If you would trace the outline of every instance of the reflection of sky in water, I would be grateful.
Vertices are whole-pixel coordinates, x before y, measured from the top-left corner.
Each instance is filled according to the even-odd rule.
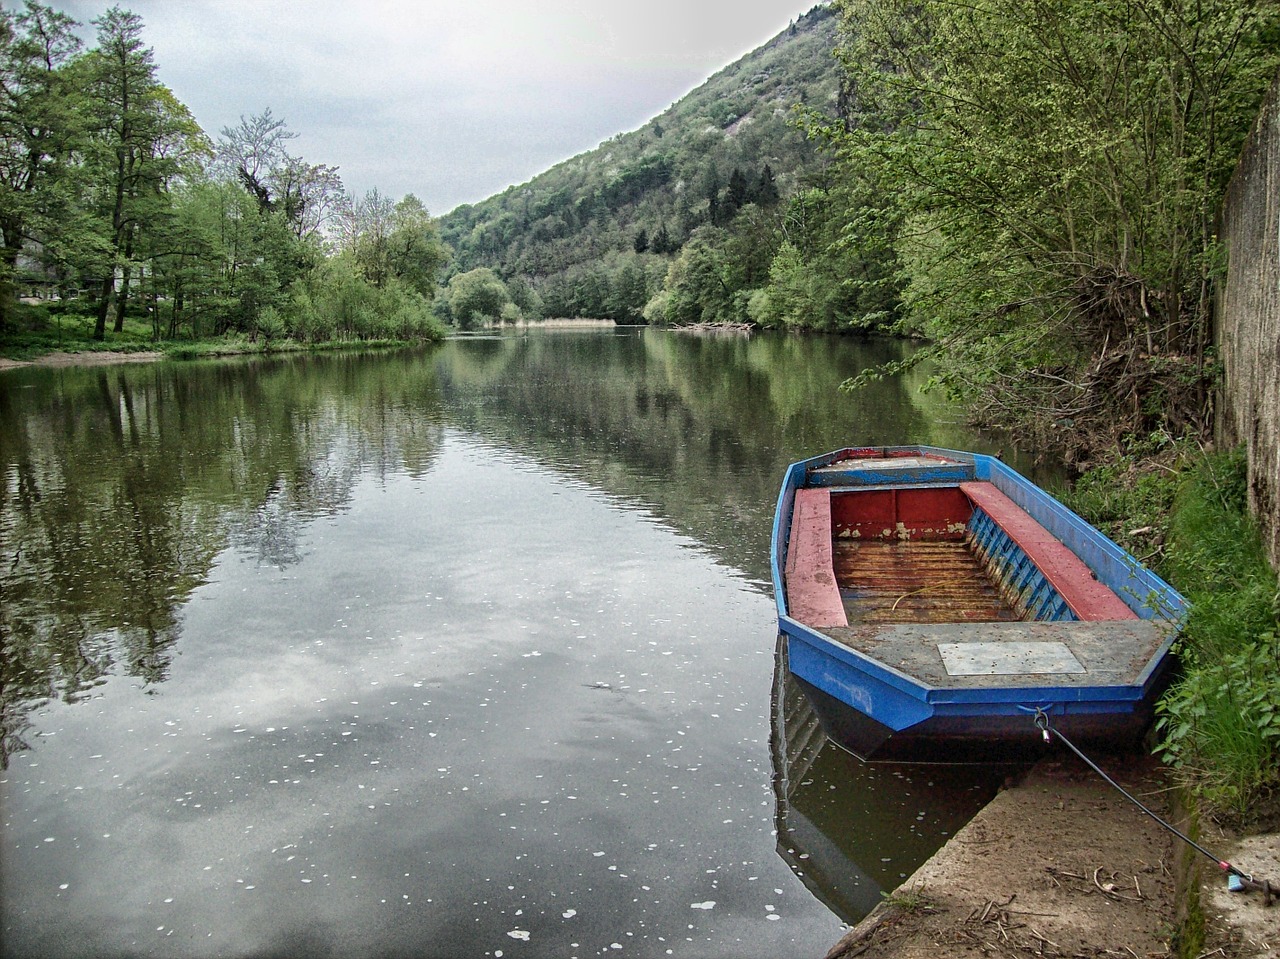
[[[818,955],[839,936],[839,922],[810,895],[775,851],[768,737],[775,629],[770,598],[660,523],[513,454],[502,455],[451,432],[430,471],[413,480],[397,474],[358,480],[347,510],[296,527],[283,564],[245,542],[225,551],[186,606],[170,678],[158,686],[114,676],[86,704],[50,704],[33,715],[32,750],[17,754],[3,777],[4,949],[14,955],[599,955]]]

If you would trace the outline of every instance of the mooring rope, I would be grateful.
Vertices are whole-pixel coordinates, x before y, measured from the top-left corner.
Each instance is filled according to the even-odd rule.
[[[1264,891],[1267,905],[1271,904],[1272,895],[1276,892],[1268,881],[1255,879],[1229,862],[1217,856],[1158,815],[1126,790],[1086,755],[1059,730],[1051,725],[1049,717],[1043,708],[1035,707],[1034,724],[1041,730],[1046,744],[1051,742],[1051,733],[1109,784],[1154,821],[1215,863],[1230,877],[1238,879],[1238,887],[1256,888]]]

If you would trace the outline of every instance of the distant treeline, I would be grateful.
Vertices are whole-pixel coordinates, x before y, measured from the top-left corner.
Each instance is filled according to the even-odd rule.
[[[447,255],[434,220],[412,194],[396,202],[374,190],[359,198],[346,193],[336,168],[295,157],[287,150],[294,133],[267,109],[210,138],[160,79],[138,15],[113,7],[95,20],[96,46],[85,50],[74,32],[79,24],[51,7],[28,0],[20,11],[0,10],[0,332],[13,332],[18,321],[39,322],[41,311],[19,311],[19,300],[52,302],[58,310],[90,314],[98,340],[123,329],[126,318],[147,318],[154,339],[199,338],[238,332],[252,338],[292,337],[305,342],[372,337],[418,338],[439,336],[442,327],[430,308]]]

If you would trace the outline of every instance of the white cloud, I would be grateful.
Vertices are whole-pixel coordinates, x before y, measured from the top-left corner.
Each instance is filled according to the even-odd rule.
[[[653,117],[721,67],[769,39],[812,6],[812,0],[649,0],[643,3],[606,0],[453,0],[135,0],[125,5],[144,18],[146,42],[154,48],[159,74],[211,135],[268,106],[300,136],[290,146],[309,160],[339,166],[348,188],[360,193],[374,186],[395,197],[413,191],[436,213],[484,198]],[[111,5],[108,0],[55,0],[54,5],[87,23]]]

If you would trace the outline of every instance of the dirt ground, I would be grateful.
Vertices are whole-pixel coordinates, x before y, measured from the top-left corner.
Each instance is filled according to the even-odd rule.
[[[78,353],[57,352],[45,355],[33,361],[18,361],[0,357],[0,371],[32,365],[58,367],[98,365],[111,365],[123,363],[148,362],[163,358],[164,354],[156,352],[127,352],[91,351]]]
[[[1134,959],[1168,955],[1177,917],[1175,864],[1187,848],[1080,762],[1069,758],[1039,763],[1021,782],[1002,792],[876,910],[832,948],[826,959],[947,959],[978,956],[1127,957]],[[1280,952],[1280,903],[1264,908],[1262,893],[1227,894],[1223,875],[1209,862],[1203,900],[1210,933],[1206,956],[1275,958]],[[1257,837],[1236,853],[1228,836],[1203,836],[1201,842],[1221,842],[1210,850],[1260,877],[1280,878],[1280,836]],[[1166,815],[1168,791],[1157,764],[1126,759],[1123,772],[1105,766],[1126,789],[1160,815]]]

